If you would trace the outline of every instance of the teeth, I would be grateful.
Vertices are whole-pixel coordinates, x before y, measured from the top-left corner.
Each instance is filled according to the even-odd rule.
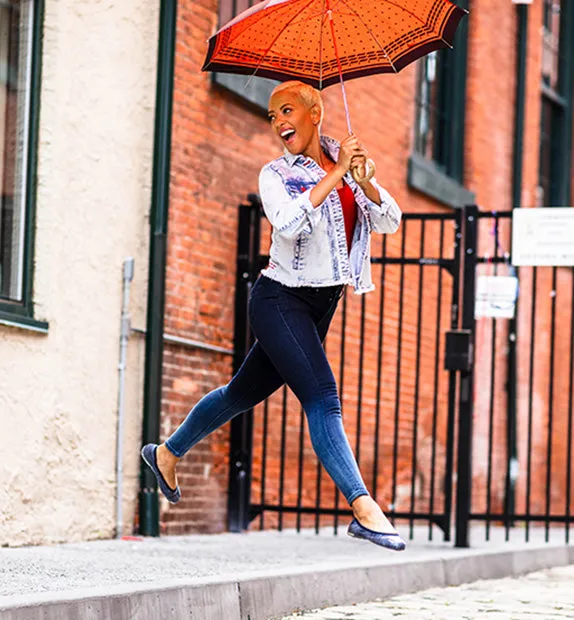
[[[281,138],[285,139],[288,138],[295,133],[295,130],[291,129],[287,129],[280,133]]]

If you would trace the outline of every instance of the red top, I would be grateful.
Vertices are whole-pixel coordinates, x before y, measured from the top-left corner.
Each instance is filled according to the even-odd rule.
[[[342,206],[347,240],[348,252],[351,248],[353,235],[357,219],[357,206],[352,189],[345,183],[342,189],[337,189]]]

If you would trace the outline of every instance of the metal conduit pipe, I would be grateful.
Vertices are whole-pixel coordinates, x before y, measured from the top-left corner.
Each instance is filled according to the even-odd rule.
[[[130,332],[130,319],[129,310],[130,288],[134,273],[134,259],[130,257],[124,261],[123,268],[122,295],[121,327],[120,332],[120,350],[118,370],[119,374],[118,399],[117,441],[116,464],[116,537],[120,538],[123,533],[123,458],[125,403],[125,387],[127,364],[127,349]]]

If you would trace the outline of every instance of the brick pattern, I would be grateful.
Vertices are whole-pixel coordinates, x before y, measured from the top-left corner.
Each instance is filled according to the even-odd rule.
[[[200,72],[206,41],[216,28],[218,7],[216,0],[184,0],[179,6],[175,88],[166,319],[167,332],[232,348],[237,216],[237,205],[256,189],[259,168],[280,153],[264,117],[235,96],[212,84],[209,75]],[[356,447],[358,392],[362,390],[360,463],[368,486],[375,491],[385,508],[394,500],[398,510],[411,508],[411,476],[415,473],[414,508],[428,510],[431,498],[431,458],[437,460],[433,491],[435,506],[443,500],[443,479],[447,426],[447,374],[443,369],[444,330],[449,326],[451,276],[442,276],[440,353],[435,357],[438,272],[425,267],[422,286],[418,267],[404,269],[399,400],[397,394],[400,268],[387,269],[382,286],[380,268],[374,274],[379,289],[366,298],[366,334],[361,385],[359,379],[361,300],[348,294],[342,410],[352,447]],[[465,165],[465,182],[483,209],[511,209],[515,76],[515,5],[487,0],[474,0],[470,20]],[[413,147],[416,66],[409,66],[397,76],[375,76],[347,83],[353,129],[365,142],[378,166],[378,178],[407,212],[441,212],[447,209],[406,186],[407,162]],[[506,323],[498,321],[493,355],[491,323],[478,323],[475,464],[475,508],[484,507],[489,476],[488,443],[492,427],[491,508],[500,508],[504,491],[506,407]],[[185,497],[179,505],[162,509],[162,526],[164,533],[212,532],[225,530],[228,472],[228,428],[223,428],[192,449],[179,469]],[[225,355],[167,345],[165,353],[162,434],[167,437],[204,393],[230,380],[232,359]],[[282,397],[280,392],[269,402],[265,478],[265,502],[276,502],[282,490],[285,503],[298,502],[300,408],[291,394],[287,400],[285,446],[287,464],[281,485]],[[540,120],[541,0],[530,6],[523,207],[536,206]],[[550,319],[546,308],[536,318],[538,345],[536,400],[543,403],[548,385],[548,356],[542,353]],[[334,87],[325,90],[325,133],[340,139],[346,132],[340,90]],[[301,504],[311,507],[316,501],[317,464],[307,434],[302,445],[304,460]],[[261,501],[264,407],[256,409],[253,500]],[[341,308],[326,344],[336,378],[340,379]],[[563,447],[564,399],[560,399],[556,431],[561,448],[552,455],[556,471],[566,472]],[[529,388],[523,363],[519,370],[521,459],[524,455],[525,401]],[[421,226],[411,223],[407,234],[406,256],[421,255]],[[377,378],[380,291],[385,290],[381,384]],[[438,255],[439,234],[427,228],[422,255]],[[543,427],[536,432],[536,469],[541,471],[546,456]],[[322,503],[340,501],[329,480],[321,474]],[[399,256],[402,238],[401,232],[386,238],[388,255]],[[493,425],[490,421],[490,363],[495,359]],[[377,401],[379,405],[378,469],[375,481],[374,454]],[[544,502],[542,480],[531,480],[537,508]],[[567,330],[567,301],[558,308],[560,329]],[[413,432],[415,415],[418,420],[417,455],[413,461]],[[393,435],[398,430],[397,469],[393,470]],[[529,312],[525,304],[520,309],[520,329],[524,331]],[[556,503],[565,489],[564,475],[553,491]],[[500,231],[503,250],[509,249],[509,228]],[[374,237],[373,255],[381,255],[382,238]],[[266,514],[265,527],[277,526],[279,517]],[[521,476],[518,502],[525,502],[525,486]],[[565,377],[556,378],[556,391],[563,393]],[[283,526],[295,524],[295,517],[284,515]],[[489,251],[490,236],[486,232],[482,252]],[[419,322],[419,286],[424,300]],[[269,231],[264,227],[263,251],[268,243]],[[569,273],[559,275],[566,291]],[[436,377],[439,397],[433,402]],[[301,524],[311,525],[312,517],[305,517]],[[522,297],[529,295],[527,282]]]

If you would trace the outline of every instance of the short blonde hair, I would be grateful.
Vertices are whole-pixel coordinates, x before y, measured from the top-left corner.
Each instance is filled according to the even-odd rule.
[[[319,91],[310,85],[297,80],[291,80],[279,84],[272,92],[271,97],[278,93],[286,91],[295,91],[305,106],[309,109],[316,105],[318,106],[320,112],[319,129],[320,130],[322,124],[324,113],[324,107],[321,95]]]

